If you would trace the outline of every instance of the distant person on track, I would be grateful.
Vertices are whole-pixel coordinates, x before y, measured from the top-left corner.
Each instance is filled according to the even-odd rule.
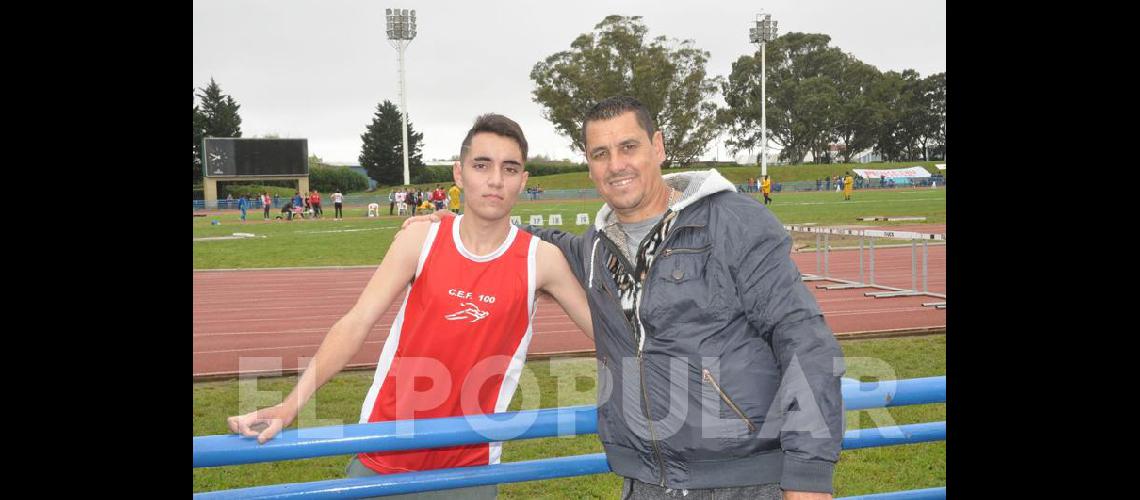
[[[247,209],[249,206],[249,201],[246,196],[247,195],[241,194],[237,205],[240,211],[240,219],[242,223],[246,222],[247,213]]]
[[[343,218],[343,195],[337,187],[332,195],[332,199],[334,203],[334,220],[338,221]]]
[[[772,200],[770,196],[771,194],[771,181],[768,175],[764,175],[761,184],[761,189],[763,196],[765,205],[770,204]]]
[[[397,207],[405,208],[407,201],[407,193],[403,190],[399,190],[392,195]]]
[[[853,187],[854,180],[850,173],[851,172],[845,172],[845,176],[843,180],[843,186],[844,200],[847,201],[851,200],[851,196]]]
[[[314,189],[310,195],[310,204],[312,208],[314,218],[321,218],[323,212],[321,208],[321,198],[318,190]]]
[[[437,185],[436,189],[432,191],[431,198],[435,210],[443,210],[446,206],[447,196],[443,189],[441,185]]]
[[[263,220],[268,221],[270,220],[270,209],[272,202],[272,200],[268,192],[263,192],[260,197],[263,207]]]
[[[453,213],[458,214],[460,213],[460,204],[461,192],[459,188],[458,188],[454,183],[448,191],[449,208]]]
[[[284,219],[290,221],[292,220],[293,212],[293,205],[291,199],[286,201],[285,205],[281,207],[280,214],[275,218],[278,220]]]
[[[510,211],[525,188],[528,175],[524,169],[527,147],[521,128],[513,121],[501,115],[480,115],[462,143],[460,158],[453,166],[454,182],[467,191],[462,215],[432,224],[419,224],[394,241],[353,308],[333,325],[295,387],[281,404],[227,419],[230,431],[265,442],[292,423],[311,396],[346,365],[360,349],[369,333],[397,297],[408,291],[380,355],[373,384],[361,408],[360,423],[504,413],[516,389],[531,337],[536,291],[547,291],[589,337],[593,335],[585,294],[558,248],[510,225]],[[350,461],[347,472],[352,477],[500,463],[501,444],[493,442],[436,449],[361,453]],[[497,487],[493,485],[447,491],[448,498],[495,498]],[[420,388],[424,378],[431,379],[430,388]]]

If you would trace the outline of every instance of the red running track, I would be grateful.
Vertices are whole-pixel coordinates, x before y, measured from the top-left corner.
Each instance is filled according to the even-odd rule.
[[[278,371],[290,373],[305,365],[335,321],[349,310],[376,268],[371,267],[285,270],[194,271],[193,310],[193,369],[195,377],[215,377],[251,372]],[[876,299],[862,295],[875,289],[821,290],[816,286],[836,284],[820,281],[805,282],[819,302],[829,326],[839,336],[868,332],[945,327],[946,311],[920,305],[942,300],[927,296]],[[549,296],[539,295],[534,321],[534,333],[528,356],[546,356],[559,353],[593,351],[593,342],[580,331]],[[901,288],[911,288],[911,251],[910,247],[875,249],[875,280],[878,284]],[[349,367],[373,367],[403,298],[399,298],[373,328],[360,352],[349,362]],[[946,257],[944,244],[928,246],[928,291],[945,294]],[[858,250],[831,251],[828,261],[829,276],[847,279],[858,279]],[[793,259],[803,273],[815,273],[816,253],[793,253]],[[918,250],[918,269],[921,274],[921,244]],[[865,254],[865,266],[869,265],[869,253]],[[917,287],[923,287],[920,274]]]

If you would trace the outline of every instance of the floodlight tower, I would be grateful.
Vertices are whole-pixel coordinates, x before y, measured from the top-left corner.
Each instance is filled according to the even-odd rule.
[[[410,184],[409,162],[408,157],[407,114],[405,72],[404,60],[406,47],[415,38],[417,26],[415,10],[399,9],[386,9],[387,27],[387,34],[389,42],[398,52],[400,88],[400,106],[402,117],[403,151],[403,171],[404,185]]]
[[[761,68],[762,78],[761,121],[762,135],[761,149],[762,177],[766,175],[767,148],[766,127],[766,59],[765,51],[766,43],[775,39],[777,35],[777,21],[771,20],[771,14],[756,14],[755,26],[750,29],[750,42],[758,45],[761,54],[762,70]]]

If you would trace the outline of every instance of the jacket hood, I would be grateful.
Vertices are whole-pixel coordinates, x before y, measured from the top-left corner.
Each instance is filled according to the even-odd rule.
[[[703,171],[681,172],[662,175],[666,184],[682,193],[681,198],[667,208],[679,211],[707,196],[724,191],[735,192],[735,186],[714,169]],[[595,228],[601,232],[606,226],[617,221],[612,209],[607,203],[600,208],[595,217]]]

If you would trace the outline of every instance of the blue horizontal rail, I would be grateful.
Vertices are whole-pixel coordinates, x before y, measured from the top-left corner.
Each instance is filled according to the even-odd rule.
[[[946,402],[946,376],[931,377],[896,380],[887,380],[875,382],[851,383],[843,382],[842,387],[845,410],[855,410]]]
[[[593,454],[471,467],[444,469],[368,477],[273,485],[198,494],[194,498],[211,499],[234,498],[353,498],[367,496],[400,494],[503,483],[530,481],[610,472],[604,453]],[[880,428],[846,431],[843,441],[843,449],[852,449],[917,443],[945,439],[945,422],[937,422]],[[870,496],[857,498],[909,499],[914,498],[945,498],[944,488],[941,496],[936,496],[936,490],[916,490],[912,492],[895,492],[886,495],[914,494],[918,496]]]
[[[597,419],[595,406],[590,405],[444,418],[397,421],[284,430],[273,439],[261,445],[254,439],[235,434],[193,437],[194,468],[286,460],[363,452],[422,449],[500,441],[596,433]]]
[[[864,495],[845,497],[841,497],[842,500],[940,500],[946,498],[946,487],[931,488],[901,491]]]
[[[273,498],[336,499],[411,493],[513,482],[519,482],[604,473],[611,471],[604,453],[592,454],[481,466],[434,470],[356,478],[330,480],[304,483],[293,483],[196,494],[193,498],[208,499],[257,498]]]
[[[842,449],[847,450],[908,444],[944,440],[946,436],[946,421],[886,427],[853,430],[845,432]]]

